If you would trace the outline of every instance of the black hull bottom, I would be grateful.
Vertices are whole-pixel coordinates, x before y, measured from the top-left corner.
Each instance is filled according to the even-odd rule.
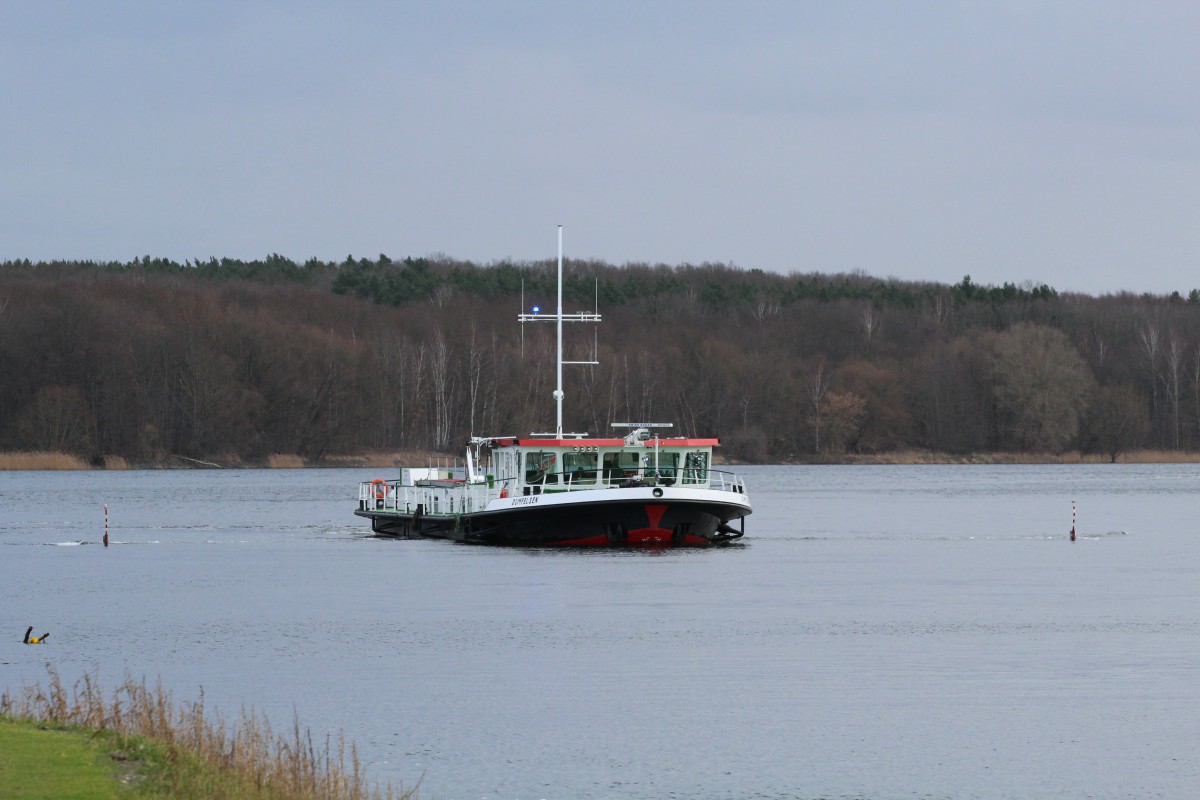
[[[354,513],[372,519],[372,531],[379,535],[403,538],[436,538],[468,543],[513,546],[616,547],[660,547],[679,546],[702,547],[727,543],[741,537],[743,531],[730,525],[745,513],[743,508],[733,505],[679,501],[631,501],[520,509],[436,517],[364,509]]]

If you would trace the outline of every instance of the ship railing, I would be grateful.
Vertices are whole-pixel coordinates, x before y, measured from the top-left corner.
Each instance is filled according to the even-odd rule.
[[[372,510],[403,514],[420,514],[424,516],[451,516],[485,509],[489,501],[500,496],[502,485],[493,481],[491,486],[486,482],[471,483],[461,480],[423,480],[414,485],[399,480],[377,481],[359,483],[359,509]]]
[[[656,471],[652,467],[634,468],[573,469],[564,471],[528,471],[522,485],[548,491],[579,491],[603,488],[637,486],[676,486],[711,489],[744,493],[744,483],[741,477],[735,473],[708,468],[661,468]]]
[[[431,516],[451,516],[485,509],[490,501],[505,496],[602,490],[642,486],[676,486],[684,488],[702,488],[745,494],[744,481],[736,473],[712,469],[690,469],[660,470],[656,476],[652,468],[641,470],[582,470],[546,473],[539,476],[526,476],[526,480],[490,478],[476,484],[461,480],[422,480],[413,485],[397,480],[376,480],[359,483],[359,509]]]

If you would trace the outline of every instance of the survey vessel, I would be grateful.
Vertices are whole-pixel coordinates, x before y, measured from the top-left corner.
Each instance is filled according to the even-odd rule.
[[[713,452],[719,439],[670,436],[671,424],[647,421],[614,422],[608,437],[563,432],[563,366],[587,362],[563,361],[563,324],[568,322],[601,323],[599,311],[564,314],[562,302],[563,273],[562,228],[558,228],[557,308],[553,314],[536,309],[518,314],[519,323],[553,322],[557,327],[555,431],[518,436],[471,437],[461,465],[402,468],[399,479],[378,478],[359,484],[357,515],[370,519],[374,534],[408,538],[439,538],[478,544],[563,547],[708,546],[731,542],[744,536],[744,519],[753,512],[742,477],[714,467]]]

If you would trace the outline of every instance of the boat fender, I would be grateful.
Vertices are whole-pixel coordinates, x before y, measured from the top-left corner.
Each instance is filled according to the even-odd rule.
[[[663,492],[662,488],[655,487],[652,492],[653,496],[656,498],[660,498],[663,496]]]

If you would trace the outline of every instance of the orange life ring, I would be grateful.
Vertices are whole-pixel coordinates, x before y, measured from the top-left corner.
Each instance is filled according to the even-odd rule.
[[[380,500],[384,499],[387,487],[386,482],[382,479],[373,479],[371,483],[374,488],[375,499]]]

